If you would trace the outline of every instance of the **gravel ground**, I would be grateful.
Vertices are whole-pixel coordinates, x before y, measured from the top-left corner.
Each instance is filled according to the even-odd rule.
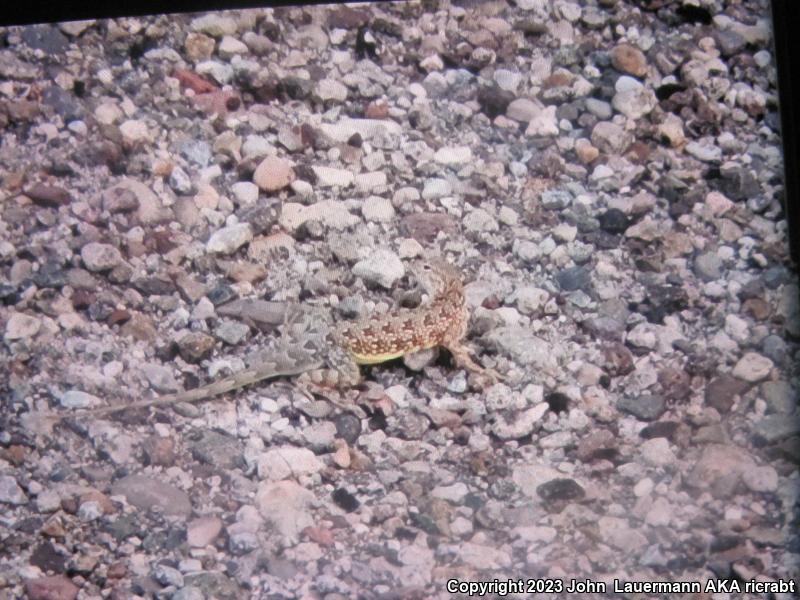
[[[775,598],[794,598],[800,551],[796,535],[800,438],[797,398],[800,325],[797,278],[788,260],[771,33],[767,0],[425,1],[421,2],[282,8],[211,14],[134,18],[0,29],[0,568],[0,599],[466,598],[466,582],[524,582],[524,589],[482,588],[487,597],[606,597],[670,597],[727,599],[756,580]],[[469,340],[480,362],[505,374],[506,381],[480,391],[444,352],[365,369],[367,381],[355,399],[367,417],[302,397],[289,381],[276,381],[197,405],[62,422],[53,428],[30,417],[31,411],[70,411],[190,388],[244,367],[277,337],[286,309],[299,303],[323,307],[341,320],[414,300],[406,261],[431,250],[463,268],[472,315]],[[693,594],[671,594],[645,589],[651,583],[686,584]]]

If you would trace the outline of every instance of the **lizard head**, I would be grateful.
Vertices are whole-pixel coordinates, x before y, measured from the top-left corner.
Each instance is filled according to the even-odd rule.
[[[422,259],[413,262],[410,267],[410,271],[414,278],[423,288],[425,292],[431,296],[437,296],[452,285],[461,285],[460,275],[456,267],[447,262],[444,258],[438,257]]]

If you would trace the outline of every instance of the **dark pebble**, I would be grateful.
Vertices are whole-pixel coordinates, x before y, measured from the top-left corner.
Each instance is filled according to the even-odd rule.
[[[60,263],[56,262],[45,262],[34,275],[33,280],[39,288],[60,288],[67,284],[68,277],[66,272]]]
[[[328,26],[331,28],[337,28],[341,29],[354,30],[368,23],[371,15],[365,11],[356,9],[347,6],[343,6],[331,12],[328,14]]]
[[[766,270],[763,275],[764,284],[770,289],[776,289],[788,282],[790,277],[787,269],[782,266],[774,266]]]
[[[42,50],[49,55],[58,55],[63,54],[69,44],[68,38],[55,27],[51,25],[32,25],[24,28],[21,33],[22,40],[29,48]]]
[[[360,504],[356,497],[344,489],[342,488],[337,488],[332,494],[332,498],[335,504],[347,512],[354,512],[360,505]]]
[[[71,196],[68,191],[60,187],[37,183],[24,192],[37,205],[50,208],[57,208],[63,205],[68,205],[72,200]]]
[[[269,206],[259,203],[240,210],[237,214],[240,222],[249,222],[255,235],[259,235],[264,233],[268,233],[274,225],[278,222],[279,212],[277,208],[273,206]]]
[[[775,335],[768,335],[762,342],[762,353],[777,364],[782,364],[786,361],[787,355],[787,345],[785,341],[782,337]]]
[[[589,271],[584,267],[572,267],[560,271],[556,276],[556,280],[561,290],[564,291],[586,290],[591,284],[591,276]]]
[[[569,405],[569,397],[560,392],[551,392],[545,397],[545,401],[553,413],[558,414],[566,411]]]
[[[566,478],[556,478],[538,486],[536,490],[537,494],[546,502],[562,502],[575,500],[579,500],[585,496],[585,491],[577,482],[572,479]]]
[[[650,439],[662,437],[664,438],[671,439],[679,427],[680,423],[673,421],[658,421],[648,425],[641,430],[639,436],[645,439]]]
[[[233,288],[225,284],[220,284],[207,293],[207,297],[215,307],[237,298],[237,294]]]
[[[491,120],[505,113],[509,104],[515,99],[515,95],[509,91],[503,90],[498,87],[484,87],[478,90],[477,100],[482,110]]]
[[[66,557],[56,550],[56,549],[48,540],[35,547],[28,561],[30,564],[37,567],[43,571],[50,571],[60,573],[64,571],[66,564]]]
[[[175,284],[170,278],[163,276],[150,276],[148,277],[142,277],[132,281],[133,287],[138,291],[147,295],[168,295],[176,290]]]
[[[742,286],[738,293],[739,299],[743,301],[755,298],[763,298],[764,294],[764,281],[760,278],[752,278],[743,285]]]
[[[334,423],[336,430],[336,436],[342,439],[351,445],[355,444],[362,431],[360,419],[351,414],[341,414],[335,418]]]
[[[201,430],[193,433],[189,438],[187,446],[193,457],[199,461],[212,466],[221,471],[226,471],[244,467],[243,449],[240,440],[236,437],[213,430]],[[172,454],[171,450],[166,454]]]
[[[601,229],[607,233],[616,234],[624,233],[624,232],[629,226],[630,221],[627,215],[622,211],[615,208],[611,208],[602,213],[598,218]]]
[[[708,383],[705,390],[705,403],[714,408],[722,414],[728,413],[733,405],[736,397],[742,395],[750,388],[750,384],[742,380],[736,378],[728,374],[723,374]]]
[[[85,115],[85,111],[80,101],[72,94],[53,84],[42,92],[42,100],[44,104],[50,107],[67,122],[80,119]]]
[[[739,167],[733,167],[729,169],[723,167],[720,170],[721,179],[717,180],[717,188],[730,199],[734,201],[742,201],[757,196],[761,192],[759,184],[755,177],[749,170]]]
[[[655,421],[665,412],[665,401],[660,395],[652,394],[643,394],[636,397],[624,396],[617,401],[617,408],[622,411],[630,414],[643,421]]]
[[[644,302],[637,306],[637,312],[644,315],[650,323],[663,324],[664,317],[687,308],[688,304],[688,296],[686,292],[682,287],[657,285],[648,288],[648,294]]]
[[[191,332],[180,339],[178,343],[180,356],[189,363],[197,363],[210,355],[213,350],[215,342],[214,338],[207,334],[200,332]]]
[[[732,29],[716,29],[713,34],[716,44],[723,56],[729,57],[738,53],[744,49],[747,43],[744,37]]]

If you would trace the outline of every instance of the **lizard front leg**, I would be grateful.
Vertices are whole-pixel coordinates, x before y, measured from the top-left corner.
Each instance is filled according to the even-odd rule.
[[[300,375],[297,380],[297,384],[301,391],[307,395],[319,395],[338,407],[353,412],[363,418],[363,413],[354,403],[343,401],[342,394],[355,388],[362,382],[363,378],[359,366],[345,350],[338,346],[333,346],[328,351],[325,360],[328,367],[310,370]]]
[[[470,354],[469,349],[459,341],[455,343],[450,343],[444,346],[451,354],[455,362],[458,366],[487,379],[489,385],[500,382],[504,379],[500,374],[493,369],[483,367],[474,361]],[[481,387],[484,387],[482,383]]]

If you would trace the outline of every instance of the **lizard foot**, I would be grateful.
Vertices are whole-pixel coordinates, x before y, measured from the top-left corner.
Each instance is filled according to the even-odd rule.
[[[310,399],[320,397],[337,407],[345,411],[350,412],[361,419],[366,418],[366,413],[351,399],[346,398],[336,387],[315,381],[311,376],[305,376],[308,374],[303,374],[298,379],[296,383],[298,389],[302,394]]]
[[[456,364],[465,369],[471,373],[478,389],[485,389],[485,388],[505,380],[503,376],[493,369],[483,367],[476,362],[470,355],[469,351],[464,345],[446,346],[451,354]]]

